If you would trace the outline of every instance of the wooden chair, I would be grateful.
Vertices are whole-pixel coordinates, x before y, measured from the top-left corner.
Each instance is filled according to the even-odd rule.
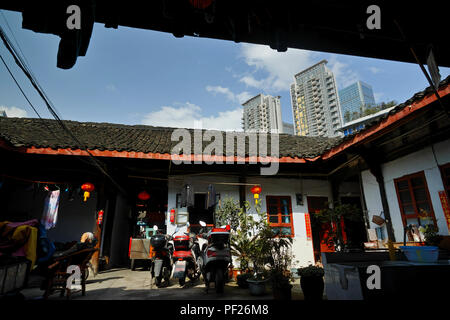
[[[67,268],[71,265],[76,265],[80,268],[81,278],[82,295],[85,296],[86,288],[86,283],[88,272],[88,265],[92,255],[99,249],[95,248],[86,248],[61,257],[54,258],[51,264],[47,268],[43,287],[45,288],[44,299],[46,299],[53,293],[59,289],[61,298],[66,293],[67,299],[70,299],[71,293],[72,290],[67,288],[67,279],[71,274],[67,274]]]

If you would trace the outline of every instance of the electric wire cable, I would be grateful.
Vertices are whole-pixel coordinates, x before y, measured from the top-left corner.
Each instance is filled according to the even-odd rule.
[[[78,144],[79,148],[87,153],[93,165],[97,167],[113,184],[119,191],[125,195],[127,194],[125,190],[110,176],[95,157],[91,153],[88,149],[72,132],[64,123],[59,116],[52,105],[52,103],[38,83],[36,79],[33,76],[31,72],[15,49],[11,42],[7,36],[4,32],[2,27],[0,25],[0,36],[6,47],[13,57],[15,62],[24,73],[43,100],[47,107],[49,111],[65,132]],[[2,61],[6,66],[6,63],[2,57]],[[9,68],[7,68],[11,76],[12,74]],[[15,83],[20,87],[18,83],[14,78]],[[25,95],[22,89],[21,88],[21,93]],[[31,103],[27,97],[27,101],[31,104]],[[37,112],[34,107],[32,108]]]

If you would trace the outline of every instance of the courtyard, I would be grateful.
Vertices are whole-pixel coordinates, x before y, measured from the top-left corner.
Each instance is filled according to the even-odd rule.
[[[117,268],[100,272],[95,276],[91,273],[87,280],[86,291],[86,295],[82,296],[81,291],[76,291],[71,294],[70,300],[179,300],[272,300],[273,296],[269,285],[267,286],[265,295],[261,296],[254,296],[250,295],[249,290],[238,287],[237,283],[233,281],[226,282],[224,294],[217,294],[212,284],[208,293],[206,294],[205,285],[201,278],[194,282],[187,281],[182,288],[175,279],[171,279],[169,286],[164,288],[150,287],[150,272],[144,269],[136,269],[135,271],[125,268]],[[36,276],[32,276],[29,281],[28,288],[21,291],[27,300],[36,300],[41,299],[44,292],[39,288],[42,278]],[[292,285],[292,300],[303,300],[303,296],[298,277]],[[49,296],[49,300],[66,300],[66,296],[61,297],[58,291]]]

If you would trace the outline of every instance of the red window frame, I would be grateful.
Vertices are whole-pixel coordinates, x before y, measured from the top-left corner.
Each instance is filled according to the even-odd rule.
[[[394,183],[402,219],[403,225],[406,226],[407,219],[412,219],[416,218],[420,224],[419,214],[418,203],[426,203],[430,209],[429,215],[430,215],[432,219],[435,226],[437,225],[435,216],[427,184],[426,178],[423,171],[412,174],[406,175],[400,178],[394,179]],[[426,199],[422,201],[417,201],[414,195],[414,189],[418,189],[423,187],[425,189]],[[400,191],[404,191],[408,190],[412,202],[402,202],[400,195]],[[423,179],[423,186],[414,187],[411,182],[413,178],[418,178],[418,177]],[[411,214],[405,214],[404,209],[406,205],[412,206],[415,212]],[[407,181],[408,185],[408,189],[400,190],[397,183]]]
[[[288,228],[290,228],[291,232],[289,235],[280,235],[278,236],[287,237],[294,237],[293,217],[292,212],[292,204],[291,197],[289,196],[273,196],[269,195],[265,197],[267,198],[266,199],[267,218],[271,227]],[[283,215],[281,211],[281,200],[285,198],[288,202],[288,206],[289,214],[287,215]],[[276,207],[277,205],[277,215],[273,215],[269,214],[270,210],[269,211],[269,206],[274,206],[270,203],[271,201],[269,200],[276,200],[277,202]],[[289,223],[283,223],[282,221],[282,217],[284,216],[289,216]],[[278,218],[278,222],[270,222],[270,218],[272,215],[272,217],[277,216]]]

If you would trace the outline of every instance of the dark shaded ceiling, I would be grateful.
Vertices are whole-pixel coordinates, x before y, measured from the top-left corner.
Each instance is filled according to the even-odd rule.
[[[78,56],[84,56],[87,52],[94,21],[113,28],[124,26],[172,33],[175,37],[192,36],[268,45],[275,50],[284,51],[288,48],[294,48],[416,63],[410,49],[411,45],[424,65],[429,49],[432,45],[438,66],[450,67],[450,56],[447,13],[441,2],[433,1],[333,1],[329,0],[315,1],[210,0],[154,0],[148,1],[126,0],[83,0],[37,1],[3,0],[0,4],[1,9],[23,12],[23,27],[37,32],[52,33],[61,37],[57,61],[58,67],[68,69],[75,64]],[[66,12],[68,5],[79,4],[82,14],[82,27],[80,31],[69,31],[65,24],[70,15]],[[369,29],[366,22],[372,13],[367,13],[367,8],[375,3],[381,10],[381,29]],[[404,38],[399,30],[398,24],[404,33]]]

